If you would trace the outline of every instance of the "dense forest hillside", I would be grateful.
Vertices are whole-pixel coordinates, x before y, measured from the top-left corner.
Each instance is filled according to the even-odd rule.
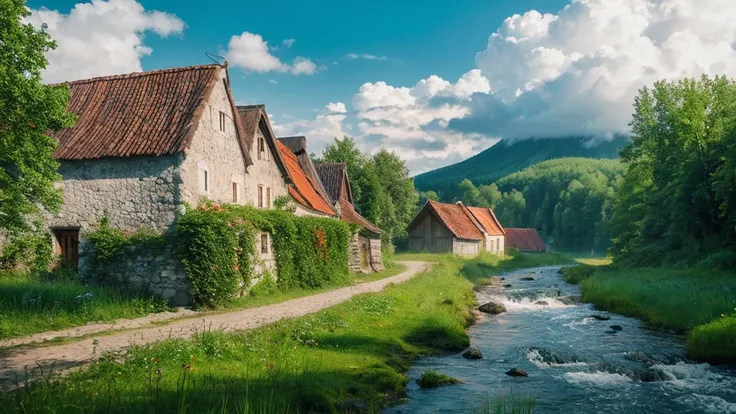
[[[465,180],[458,185],[460,197],[466,204],[492,207],[502,224],[507,227],[535,227],[545,237],[554,240],[555,247],[567,250],[582,251],[604,251],[610,244],[608,225],[612,212],[616,184],[626,169],[619,160],[576,158],[562,158],[539,163],[507,176],[489,185],[475,186],[470,180]]]
[[[462,180],[467,178],[477,185],[488,184],[510,174],[520,171],[525,168],[543,161],[566,157],[576,157],[606,159],[618,159],[618,152],[629,142],[626,137],[618,136],[615,140],[603,142],[593,146],[585,146],[588,139],[576,137],[549,139],[528,139],[509,142],[502,140],[490,148],[464,161],[416,176],[414,181],[416,188],[420,191],[435,191],[443,201],[450,201],[460,195],[458,185]]]

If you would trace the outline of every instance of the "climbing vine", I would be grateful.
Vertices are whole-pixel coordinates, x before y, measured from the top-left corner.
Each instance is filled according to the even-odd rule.
[[[257,209],[247,206],[204,203],[195,209],[190,209],[179,220],[176,227],[176,252],[183,262],[190,285],[193,299],[197,305],[214,306],[220,305],[249,288],[257,275],[253,274],[260,256],[256,246],[258,233],[265,232],[270,234],[273,255],[276,265],[277,287],[282,290],[298,288],[316,288],[348,278],[347,259],[350,231],[348,225],[339,220],[314,217],[297,217],[286,211]]]
[[[129,253],[134,249],[157,250],[163,250],[167,242],[166,235],[159,233],[148,227],[143,227],[134,232],[128,232],[109,226],[109,221],[107,217],[103,217],[95,230],[91,231],[85,232],[85,238],[90,241],[91,252],[90,253],[90,262],[93,266],[109,264],[119,257]]]

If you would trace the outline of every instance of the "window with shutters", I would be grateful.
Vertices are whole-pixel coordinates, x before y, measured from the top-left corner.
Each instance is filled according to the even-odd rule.
[[[259,208],[263,208],[264,206],[264,187],[261,185],[259,185],[258,188],[258,198],[257,205]]]
[[[264,232],[265,233],[261,233],[261,254],[268,254],[269,252],[269,234]]]
[[[219,114],[219,125],[220,131],[225,131],[226,121],[226,116],[224,112],[220,111]]]

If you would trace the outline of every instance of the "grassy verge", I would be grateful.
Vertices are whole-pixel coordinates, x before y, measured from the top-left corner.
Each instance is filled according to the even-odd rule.
[[[424,389],[431,388],[435,388],[446,385],[452,385],[461,383],[460,381],[452,377],[448,376],[444,374],[438,373],[432,370],[426,370],[417,381],[418,385]]]
[[[438,263],[432,270],[401,284],[387,287],[383,292],[358,296],[349,301],[311,315],[281,322],[255,330],[235,333],[204,332],[189,340],[169,340],[143,347],[133,347],[124,355],[106,355],[97,363],[62,379],[46,378],[13,391],[0,394],[0,413],[31,412],[184,412],[331,412],[376,411],[395,402],[404,395],[407,379],[404,373],[413,359],[420,355],[462,350],[470,344],[465,329],[472,321],[470,309],[476,302],[471,288],[476,281],[515,266],[546,264],[563,260],[558,257],[511,258],[503,261],[487,256],[474,259],[462,259],[449,255],[404,256],[398,260],[421,259]]]
[[[249,295],[231,300],[226,305],[224,310],[245,309],[264,306],[302,297],[316,294],[360,283],[375,281],[388,277],[394,276],[404,271],[406,267],[395,262],[392,266],[380,272],[368,274],[351,274],[351,278],[345,283],[335,283],[326,285],[316,289],[309,289],[301,288],[282,291],[273,283],[268,286],[256,286]]]
[[[139,295],[116,288],[87,286],[71,277],[54,280],[47,276],[41,276],[33,274],[1,273],[0,278],[0,331],[0,339],[23,336],[46,331],[62,329],[98,321],[112,321],[117,319],[138,317],[154,312],[168,310],[165,301],[143,295]]]
[[[584,301],[594,303],[598,308],[630,316],[640,317],[653,326],[669,329],[683,333],[688,332],[688,356],[695,359],[713,361],[736,361],[736,278],[733,274],[723,273],[700,269],[678,269],[654,268],[636,269],[624,268],[618,269],[605,267],[597,270],[580,282]]]

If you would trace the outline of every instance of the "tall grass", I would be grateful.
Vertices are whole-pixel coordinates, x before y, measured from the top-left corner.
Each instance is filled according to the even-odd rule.
[[[521,397],[515,396],[505,397],[501,392],[495,399],[486,398],[479,406],[471,406],[469,412],[472,414],[533,414],[536,403],[536,399],[532,397]]]
[[[472,284],[462,270],[469,262],[491,268],[499,262],[486,262],[482,259],[467,260],[446,255],[422,257],[438,263],[433,269],[399,285],[391,285],[381,293],[361,295],[341,304],[308,316],[287,320],[251,331],[228,333],[205,331],[188,340],[172,339],[143,347],[132,347],[126,354],[108,354],[101,361],[61,379],[49,378],[0,395],[0,413],[33,412],[78,413],[129,413],[152,412],[169,413],[252,412],[256,413],[299,412],[340,412],[377,411],[404,396],[407,379],[404,373],[413,359],[421,355],[463,350],[470,344],[465,329],[472,321],[470,309],[475,303]]]
[[[736,305],[736,277],[731,274],[700,269],[632,268],[610,269],[602,268],[581,283],[584,301],[593,303],[599,308],[626,315],[640,317],[653,326],[669,329],[682,333],[689,331],[688,355],[694,358],[706,360],[736,360],[736,317],[721,317],[732,313]]]
[[[22,336],[45,331],[61,329],[98,321],[111,321],[121,318],[131,318],[169,309],[165,301],[117,288],[92,286],[87,286],[75,279],[73,274],[55,274],[47,275],[0,272],[0,339]]]

